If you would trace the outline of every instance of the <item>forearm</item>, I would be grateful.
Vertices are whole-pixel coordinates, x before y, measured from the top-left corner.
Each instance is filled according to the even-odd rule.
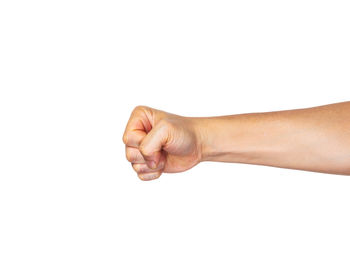
[[[194,120],[198,127],[202,156],[202,161],[218,161],[256,164],[329,173],[344,174],[350,175],[350,102],[329,105],[312,108],[277,112],[246,114],[211,118],[198,118]]]

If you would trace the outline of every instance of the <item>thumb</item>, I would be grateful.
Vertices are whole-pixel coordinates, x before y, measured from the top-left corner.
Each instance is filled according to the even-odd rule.
[[[151,129],[151,130],[143,139],[139,147],[139,149],[147,164],[149,168],[155,169],[158,165],[161,158],[162,147],[168,143],[169,137],[169,127],[165,121],[161,121],[161,122]]]

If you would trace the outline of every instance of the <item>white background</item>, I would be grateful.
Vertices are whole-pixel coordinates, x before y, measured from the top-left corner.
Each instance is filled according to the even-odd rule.
[[[177,174],[165,174],[157,181],[141,182],[125,159],[122,135],[131,110],[137,105],[145,105],[187,116],[206,116],[298,108],[350,100],[350,9],[348,1],[74,1],[28,1],[2,0],[0,7],[0,279],[260,279],[350,279],[350,177],[303,172],[266,167],[218,163],[203,163],[188,172]]]

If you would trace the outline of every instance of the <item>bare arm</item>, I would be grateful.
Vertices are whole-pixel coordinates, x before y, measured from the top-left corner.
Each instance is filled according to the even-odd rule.
[[[345,174],[350,174],[350,102],[341,103],[305,109],[265,113],[248,114],[202,119],[202,138],[205,139],[203,149],[203,160],[234,162],[267,165],[288,168],[330,173]]]
[[[228,116],[204,118],[187,118],[171,114],[146,107],[136,107],[130,119],[123,138],[126,145],[127,157],[133,164],[141,179],[147,180],[158,178],[162,172],[178,172],[186,170],[203,161],[216,161],[255,164],[320,172],[350,175],[350,102],[345,102],[312,108],[274,112],[245,114]],[[137,156],[139,162],[135,165],[130,155]],[[138,127],[135,131],[135,123],[138,123]],[[137,142],[131,139],[138,137]]]

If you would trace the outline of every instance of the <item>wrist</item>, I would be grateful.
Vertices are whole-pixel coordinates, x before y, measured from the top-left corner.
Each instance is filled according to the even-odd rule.
[[[253,143],[256,139],[254,131],[249,124],[243,115],[234,115],[230,116],[202,118],[197,118],[194,120],[196,133],[200,152],[200,161],[242,162],[246,162],[250,161],[252,156],[254,157],[257,152],[256,149],[259,146]]]
[[[214,144],[215,136],[213,120],[210,118],[192,118],[193,125],[198,149],[199,157],[199,162],[207,161],[211,161],[215,160],[215,154],[217,154],[216,148]]]
[[[280,139],[284,130],[280,120],[276,120],[275,116],[270,114],[242,114],[240,115],[235,115],[218,117],[202,118],[195,119],[196,127],[201,154],[200,161],[214,161],[227,162],[244,163],[259,164],[270,161],[274,157],[282,153],[285,148],[284,145],[277,145],[282,142]]]

